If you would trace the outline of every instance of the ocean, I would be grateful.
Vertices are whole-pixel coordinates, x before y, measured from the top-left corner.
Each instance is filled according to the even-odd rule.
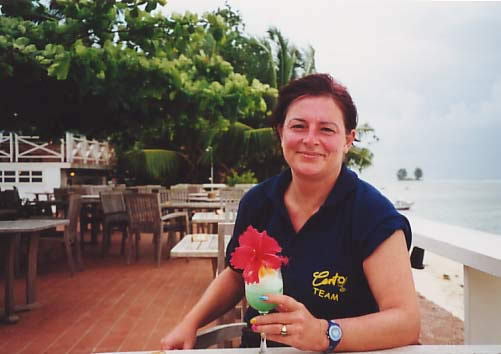
[[[415,202],[407,213],[410,215],[414,214],[421,217],[444,223],[460,226],[496,234],[501,235],[501,180],[446,180],[396,181],[368,181],[392,201],[398,199]]]

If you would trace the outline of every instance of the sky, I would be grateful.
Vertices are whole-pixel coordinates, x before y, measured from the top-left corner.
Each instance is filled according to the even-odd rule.
[[[394,179],[398,169],[403,168],[413,177],[416,166],[421,168],[425,179],[501,179],[501,82],[501,2],[452,2],[410,1],[376,2],[319,0],[300,1],[292,0],[227,0],[231,7],[240,12],[249,34],[264,37],[269,27],[275,26],[298,48],[315,47],[316,71],[329,73],[348,88],[358,109],[360,123],[370,123],[380,140],[368,147],[374,154],[373,166],[362,172],[361,176],[369,180]],[[188,11],[201,14],[224,6],[225,0],[168,0],[165,13]]]

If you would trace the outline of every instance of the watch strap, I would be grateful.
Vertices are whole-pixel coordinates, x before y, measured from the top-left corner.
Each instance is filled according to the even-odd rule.
[[[324,353],[333,353],[336,347],[339,343],[342,337],[342,332],[341,328],[339,324],[331,320],[327,320],[328,325],[326,334],[328,338],[329,342],[329,346],[328,347],[325,351]],[[332,327],[333,328],[335,329],[337,334],[335,338],[330,334],[334,331],[332,331]]]

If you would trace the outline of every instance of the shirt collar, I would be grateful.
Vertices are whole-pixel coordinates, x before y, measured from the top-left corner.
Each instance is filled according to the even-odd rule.
[[[349,193],[355,189],[358,181],[358,177],[356,173],[347,168],[343,163],[340,173],[336,182],[329,194],[323,206],[334,206],[344,199]],[[270,199],[276,207],[283,206],[283,197],[286,190],[291,181],[292,177],[290,168],[283,171],[269,184],[265,190],[266,196]]]

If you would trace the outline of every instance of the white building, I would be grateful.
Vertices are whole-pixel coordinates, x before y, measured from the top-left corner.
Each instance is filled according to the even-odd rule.
[[[19,191],[21,198],[34,199],[34,193],[52,192],[54,187],[63,187],[73,184],[105,184],[107,176],[114,162],[114,152],[108,142],[100,142],[96,140],[89,140],[82,136],[66,133],[64,140],[43,142],[36,136],[22,136],[12,133],[0,132],[0,190],[11,189],[15,186]]]

